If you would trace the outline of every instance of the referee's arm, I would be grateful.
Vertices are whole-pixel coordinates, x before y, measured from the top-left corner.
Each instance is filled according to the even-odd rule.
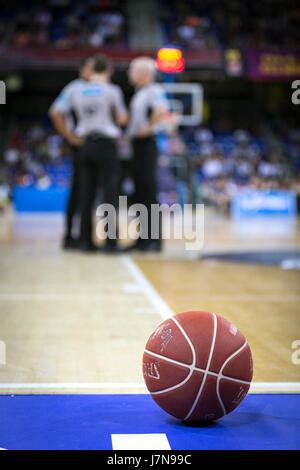
[[[114,96],[114,113],[116,122],[119,127],[125,127],[128,122],[128,112],[126,108],[124,100],[124,96],[120,88],[116,86]]]
[[[144,137],[148,137],[153,134],[154,130],[155,127],[162,122],[163,122],[168,114],[168,110],[166,106],[164,105],[160,105],[152,108],[150,117],[149,118],[149,123],[141,129],[138,132],[137,137],[144,138]]]
[[[69,144],[76,147],[82,145],[82,140],[71,131],[67,125],[66,118],[66,114],[71,111],[72,105],[72,88],[70,85],[65,87],[59,95],[52,104],[49,110],[48,114],[55,128],[60,135],[66,139]]]
[[[127,125],[128,121],[128,114],[127,112],[119,115],[116,112],[116,121],[118,125],[118,126],[123,127]]]
[[[59,134],[66,139],[69,144],[73,146],[80,146],[82,143],[82,139],[77,136],[67,127],[65,115],[61,112],[56,110],[55,107],[51,107],[49,110],[48,114],[53,124],[53,125]]]
[[[159,87],[155,87],[154,90],[152,89],[148,97],[148,100],[150,107],[151,112],[149,117],[148,122],[143,128],[139,130],[137,137],[142,138],[146,138],[154,134],[156,126],[162,123],[166,120],[169,113],[169,105],[167,99],[163,90]]]

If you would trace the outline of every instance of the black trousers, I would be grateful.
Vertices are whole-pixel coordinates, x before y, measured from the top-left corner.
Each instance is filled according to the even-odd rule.
[[[151,204],[157,204],[157,162],[158,152],[156,142],[154,137],[150,137],[148,138],[137,138],[132,140],[133,152],[133,168],[136,191],[135,194],[136,202],[145,205],[148,211],[148,227],[141,226],[141,234],[143,239],[148,236],[148,240],[140,240],[140,242],[145,243],[151,241],[151,230],[153,229],[158,235],[158,240],[161,240],[161,220],[158,221],[158,227],[152,227],[151,210]]]
[[[66,225],[65,232],[65,237],[71,237],[74,223],[75,215],[80,214],[81,180],[81,159],[79,149],[76,147],[72,147],[71,150],[72,168],[72,172],[70,192],[68,201],[67,205],[65,225]]]
[[[81,150],[82,160],[82,194],[81,217],[81,223],[80,238],[82,242],[92,243],[92,231],[93,212],[97,188],[100,186],[103,191],[103,203],[111,204],[117,211],[118,202],[119,166],[116,143],[114,139],[104,137],[90,136],[86,140]],[[114,246],[116,245],[116,238],[107,236],[107,244]]]

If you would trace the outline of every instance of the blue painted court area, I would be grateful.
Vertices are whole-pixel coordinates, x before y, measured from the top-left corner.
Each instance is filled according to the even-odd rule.
[[[243,449],[300,449],[300,395],[249,395],[238,409],[218,422],[205,426],[197,426],[185,425],[163,413],[148,395],[55,395],[19,396],[0,396],[0,448],[25,450],[29,449],[95,449],[112,450],[111,434],[165,433],[172,450]]]

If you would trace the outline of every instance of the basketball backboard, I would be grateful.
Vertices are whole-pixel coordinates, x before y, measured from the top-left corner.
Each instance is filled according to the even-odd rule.
[[[202,120],[203,106],[203,88],[201,85],[193,83],[162,83],[162,85],[165,90],[170,106],[170,110],[179,114],[180,116],[180,125],[187,126],[192,126],[200,124]]]

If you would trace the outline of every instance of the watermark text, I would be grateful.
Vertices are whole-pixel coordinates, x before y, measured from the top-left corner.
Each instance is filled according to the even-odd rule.
[[[5,82],[0,80],[0,104],[6,104],[6,87]]]
[[[296,340],[294,340],[291,345],[291,347],[293,350],[291,357],[291,361],[293,365],[300,365],[300,339]]]
[[[6,365],[6,346],[5,342],[0,340],[0,366]]]
[[[184,240],[186,250],[202,250],[204,242],[204,204],[186,204],[182,206],[178,204],[174,204],[170,206],[166,204],[153,204],[148,208],[143,204],[137,203],[128,207],[127,200],[127,196],[120,196],[118,210],[112,205],[107,203],[99,205],[96,211],[97,222],[96,225],[96,234],[98,239],[128,239],[135,240],[139,239],[146,240]]]

